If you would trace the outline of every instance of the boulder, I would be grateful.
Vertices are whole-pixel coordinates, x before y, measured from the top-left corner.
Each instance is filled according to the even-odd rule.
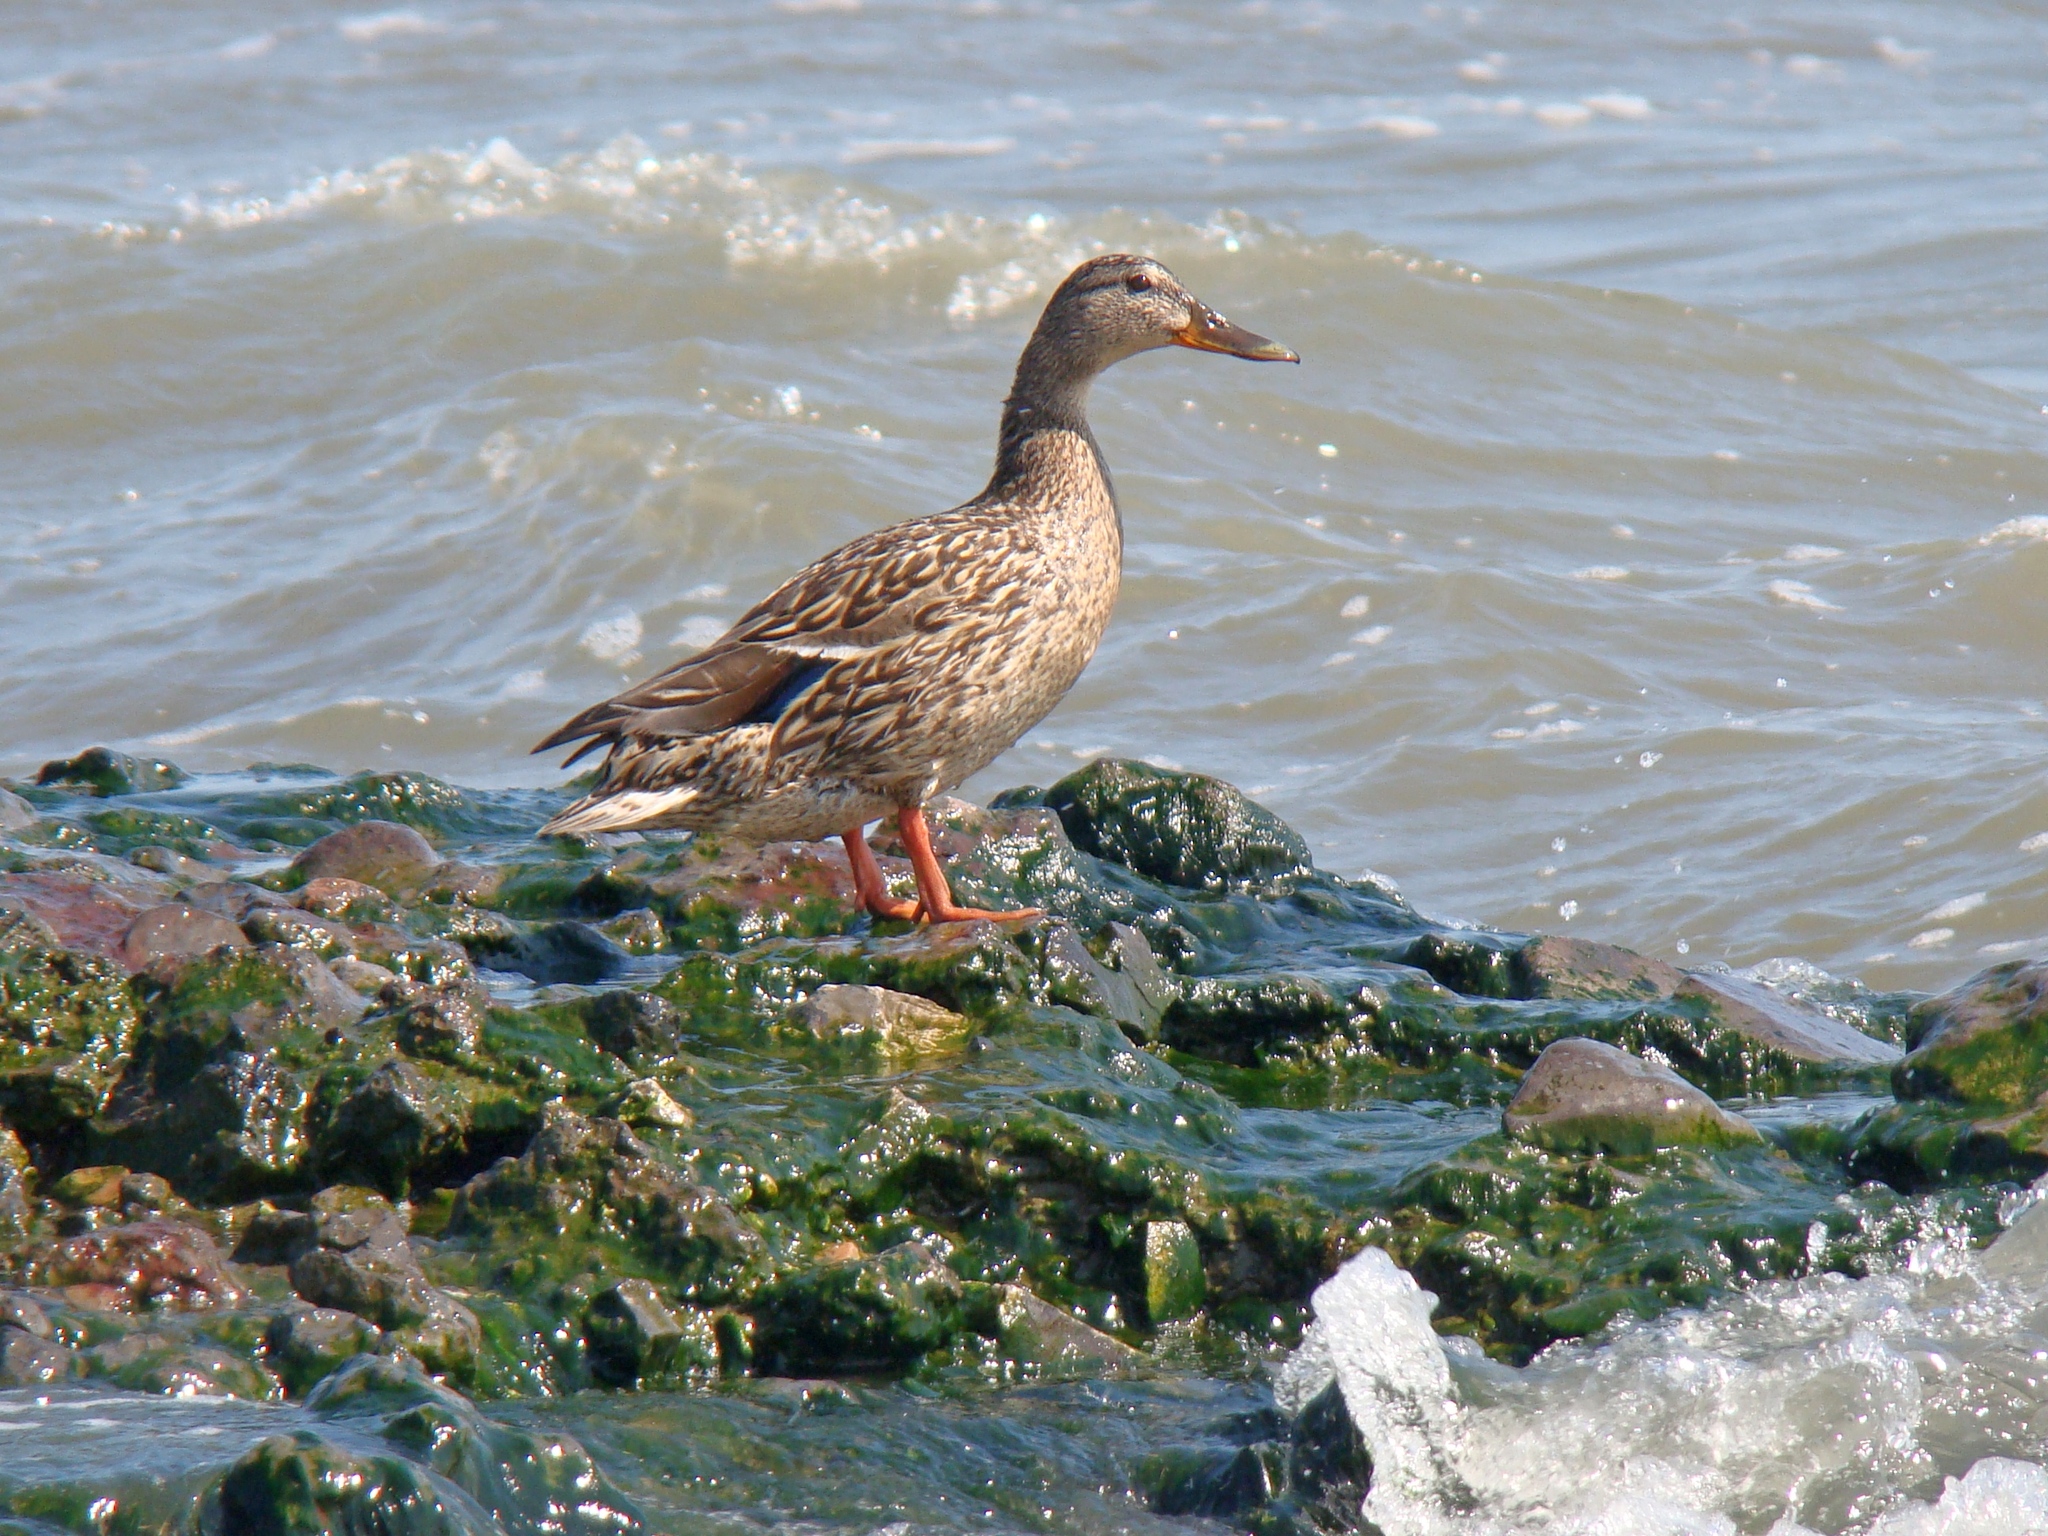
[[[686,1131],[694,1125],[694,1117],[688,1109],[676,1101],[656,1079],[642,1078],[630,1083],[620,1099],[615,1111],[616,1118],[631,1126]]]
[[[185,782],[188,776],[173,764],[160,760],[138,758],[103,747],[93,747],[71,759],[46,762],[37,774],[36,785],[84,788],[100,798],[172,789]]]
[[[1902,1099],[1939,1099],[2012,1115],[2041,1103],[2048,1090],[2048,961],[2014,961],[1995,966],[1916,1008],[1908,1032],[1914,1048],[1893,1070],[1894,1091]]]
[[[415,1173],[453,1157],[465,1146],[468,1129],[467,1107],[460,1096],[435,1084],[410,1063],[392,1060],[380,1066],[342,1100],[315,1143],[313,1163],[317,1169],[367,1178],[394,1197],[407,1193]]]
[[[211,1236],[196,1226],[160,1218],[151,1218],[70,1238],[30,1260],[28,1271],[32,1284],[84,1288],[92,1302],[111,1307],[169,1306],[198,1308],[236,1305],[246,1298],[246,1288],[222,1258]]]
[[[246,951],[252,946],[241,928],[226,918],[182,903],[170,903],[146,909],[129,925],[120,942],[120,958],[132,970],[154,970],[220,951]]]
[[[377,997],[378,1008],[390,1017],[398,1047],[408,1056],[421,1059],[452,1060],[475,1055],[481,1041],[485,1014],[489,1005],[488,994],[479,982],[466,978],[435,986],[400,977],[383,986]]]
[[[912,1057],[936,1054],[962,1047],[971,1028],[964,1016],[918,996],[870,985],[825,985],[816,989],[798,1011],[810,1033],[819,1040],[851,1039],[871,1044],[890,1056]]]
[[[1305,841],[1278,817],[1221,780],[1127,760],[1102,759],[1058,782],[1042,795],[1042,803],[1057,814],[1074,847],[1168,885],[1205,890],[1238,889],[1311,870],[1313,864]]]
[[[341,1186],[316,1194],[311,1211],[317,1243],[292,1259],[288,1273],[295,1293],[314,1307],[352,1313],[388,1332],[395,1347],[406,1348],[433,1371],[463,1375],[472,1369],[481,1340],[480,1324],[467,1308],[427,1280],[395,1211],[373,1191]]]
[[[1672,996],[1685,983],[1685,974],[1668,963],[1608,944],[1557,935],[1538,935],[1514,954],[1508,966],[1515,996],[1532,999],[1561,999],[1584,1000],[1623,999],[1661,1000]]]
[[[30,1296],[17,1292],[0,1292],[0,1325],[12,1326],[39,1339],[47,1340],[55,1338],[55,1330],[43,1308]]]
[[[1718,971],[1689,973],[1673,995],[1677,1000],[1696,999],[1713,1006],[1717,1019],[1754,1043],[1804,1063],[1828,1066],[1886,1066],[1901,1059],[1900,1047],[1868,1035],[1817,1010],[1791,1000],[1764,984]]]
[[[403,1532],[407,1536],[480,1536],[491,1527],[450,1499],[429,1470],[395,1455],[350,1450],[308,1434],[278,1436],[260,1442],[242,1455],[218,1485],[219,1527],[224,1536],[318,1536],[331,1532]]]
[[[351,880],[387,893],[415,890],[441,861],[423,835],[407,825],[382,820],[365,820],[321,838],[300,852],[288,871],[306,883],[335,878]]]
[[[1527,1073],[1502,1117],[1508,1136],[1551,1151],[1638,1154],[1666,1146],[1756,1143],[1761,1135],[1748,1121],[1722,1110],[1710,1097],[1666,1068],[1593,1040],[1573,1038],[1551,1044]]]

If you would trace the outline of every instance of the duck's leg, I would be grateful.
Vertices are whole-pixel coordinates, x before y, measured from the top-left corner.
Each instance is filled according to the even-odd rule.
[[[1026,919],[1042,915],[1042,909],[1031,908],[1001,911],[962,907],[954,903],[946,877],[931,846],[927,825],[921,805],[899,809],[898,823],[902,838],[910,857],[919,892],[918,913],[927,921],[946,922],[980,919]]]
[[[854,880],[857,899],[874,916],[887,919],[912,920],[918,915],[917,901],[891,896],[876,860],[865,840],[863,828],[857,824],[840,835],[848,856]]]

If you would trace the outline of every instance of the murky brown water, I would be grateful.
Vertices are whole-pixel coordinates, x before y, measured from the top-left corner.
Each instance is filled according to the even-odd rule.
[[[1430,910],[1744,964],[1791,954],[1886,985],[1933,986],[2048,941],[2048,368],[2045,24],[2026,8],[1882,4],[1674,16],[1612,6],[531,5],[80,7],[31,0],[0,28],[0,702],[5,772],[99,739],[213,767],[261,758],[418,767],[471,783],[546,782],[525,747],[577,705],[700,644],[755,596],[834,541],[977,490],[1010,364],[1046,290],[1076,257],[1107,246],[1154,250],[1220,308],[1301,348],[1299,371],[1147,356],[1106,379],[1095,411],[1130,526],[1128,585],[1110,640],[1069,702],[972,789],[1049,779],[1102,750],[1206,768],[1258,789],[1338,870],[1381,869]]]

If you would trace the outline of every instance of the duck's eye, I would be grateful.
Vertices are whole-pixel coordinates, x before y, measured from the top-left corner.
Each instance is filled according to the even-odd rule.
[[[1154,279],[1146,273],[1139,272],[1130,274],[1125,281],[1126,289],[1133,293],[1141,293],[1151,290],[1154,286]]]

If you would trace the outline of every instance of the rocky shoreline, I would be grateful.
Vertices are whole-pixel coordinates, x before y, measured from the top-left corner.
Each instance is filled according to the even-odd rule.
[[[1291,828],[1218,780],[1104,760],[1050,787],[939,808],[937,841],[965,901],[1046,907],[1035,923],[916,929],[860,916],[837,844],[735,848],[664,839],[534,842],[558,795],[468,792],[422,777],[266,767],[210,778],[96,749],[0,791],[0,1387],[98,1384],[141,1392],[302,1401],[317,1413],[378,1424],[379,1450],[316,1433],[263,1442],[207,1490],[246,1529],[306,1528],[335,1467],[370,1468],[387,1503],[448,1482],[500,1516],[603,1481],[571,1441],[546,1449],[483,1417],[472,1402],[766,1378],[1013,1382],[1150,1370],[1162,1352],[1242,1375],[1299,1339],[1309,1295],[1360,1249],[1380,1246],[1439,1298],[1436,1323],[1506,1360],[1755,1280],[1883,1268],[1912,1237],[1995,1234],[2001,1204],[2048,1163],[2048,964],[2002,964],[1941,998],[1876,993],[1817,973],[1699,973],[1574,937],[1509,935],[1431,922],[1384,885],[1319,872]],[[1159,1508],[1224,1515],[1271,1508],[1281,1471],[1225,1497],[1250,1471],[1160,1463]],[[569,1525],[632,1525],[628,1505],[593,1492]],[[1314,1487],[1366,1477],[1347,1451]]]

